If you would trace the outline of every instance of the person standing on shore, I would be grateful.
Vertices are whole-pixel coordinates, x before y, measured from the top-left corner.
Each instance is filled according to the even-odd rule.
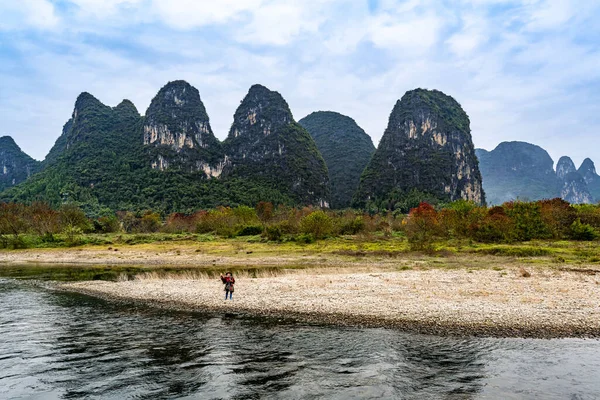
[[[227,272],[224,277],[222,273],[220,276],[222,281],[225,285],[225,300],[227,300],[229,294],[229,299],[232,300],[232,295],[234,291],[234,286],[235,280],[231,272]]]

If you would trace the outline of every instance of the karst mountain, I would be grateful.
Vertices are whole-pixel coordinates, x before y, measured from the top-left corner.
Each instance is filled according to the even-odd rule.
[[[482,185],[482,180],[471,136],[469,118],[458,102],[440,91],[417,89],[408,92],[397,102],[390,115],[388,125],[374,154],[362,175],[358,190],[354,197],[354,205],[361,207],[384,209],[401,209],[406,197],[415,191],[442,201],[452,201],[462,199],[481,204],[485,204],[485,197]]]
[[[314,112],[303,118],[299,122],[310,134],[314,140],[327,165],[331,187],[331,207],[337,209],[350,207],[352,198],[358,187],[361,175],[375,150],[371,137],[350,117],[331,111]]]
[[[278,204],[328,206],[329,190],[327,168],[313,140],[305,129],[295,122],[287,104],[279,94],[259,85],[253,86],[235,114],[229,138],[222,144],[213,134],[207,113],[197,89],[183,81],[173,81],[164,86],[153,99],[144,116],[140,115],[132,103],[126,99],[115,107],[106,106],[89,93],[83,93],[77,98],[72,115],[42,165],[42,170],[17,186],[3,192],[0,197],[4,201],[28,201],[43,200],[55,206],[67,201],[81,205],[90,214],[100,214],[108,210],[139,210],[150,209],[166,212],[188,212],[221,205],[254,205],[260,201],[269,201]]]

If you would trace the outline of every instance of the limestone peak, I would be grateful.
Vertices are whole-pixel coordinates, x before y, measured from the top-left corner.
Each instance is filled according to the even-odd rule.
[[[574,163],[571,158],[567,156],[563,156],[558,160],[556,168],[556,172],[558,179],[564,180],[569,173],[576,172],[577,170]]]

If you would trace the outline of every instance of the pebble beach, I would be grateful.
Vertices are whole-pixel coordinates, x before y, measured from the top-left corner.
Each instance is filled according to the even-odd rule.
[[[568,337],[600,337],[600,278],[598,274],[533,268],[524,277],[522,268],[510,267],[500,271],[489,269],[472,270],[462,269],[435,269],[371,272],[306,270],[260,278],[238,277],[233,301],[224,301],[223,286],[219,279],[199,278],[195,279],[143,277],[134,280],[114,282],[92,281],[61,284],[60,289],[99,297],[111,301],[125,302],[183,311],[222,313],[243,316],[253,316],[282,319],[306,323],[385,327],[430,334],[545,338]]]

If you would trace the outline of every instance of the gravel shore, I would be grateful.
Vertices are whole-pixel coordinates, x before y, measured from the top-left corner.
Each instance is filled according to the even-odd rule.
[[[223,287],[218,279],[139,279],[131,281],[114,282],[98,281],[61,284],[62,290],[74,291],[114,301],[141,303],[168,309],[272,317],[312,323],[322,323],[355,326],[393,327],[409,331],[438,334],[512,337],[600,337],[600,276],[594,273],[552,270],[542,268],[529,270],[531,277],[523,277],[523,271],[518,268],[509,267],[503,270],[436,269],[362,273],[304,271],[265,278],[238,278],[233,302],[223,300]]]

